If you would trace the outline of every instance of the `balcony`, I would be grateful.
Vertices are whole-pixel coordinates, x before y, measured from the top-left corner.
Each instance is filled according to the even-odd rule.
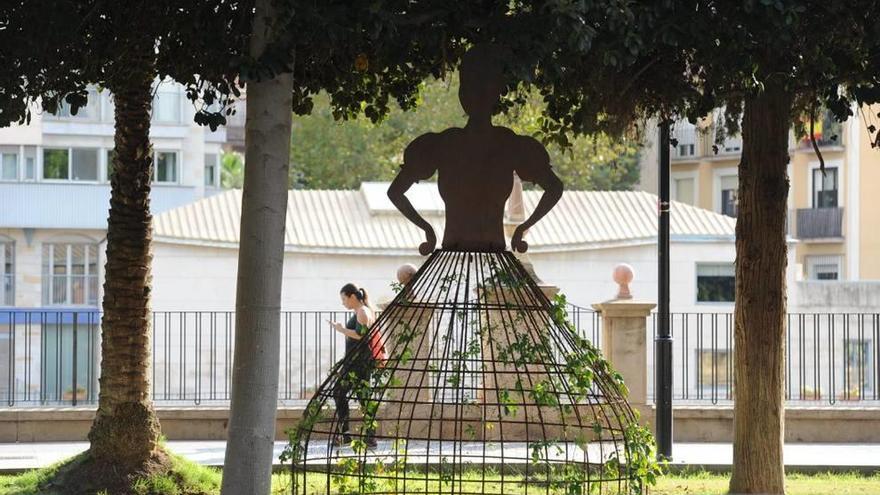
[[[66,181],[60,182],[18,182],[0,183],[0,225],[8,228],[106,229],[111,185],[103,183]],[[182,185],[155,185],[151,192],[151,209],[154,214],[196,201],[198,191],[195,187]]]
[[[843,240],[843,208],[807,208],[796,210],[796,238],[806,241],[829,240]]]

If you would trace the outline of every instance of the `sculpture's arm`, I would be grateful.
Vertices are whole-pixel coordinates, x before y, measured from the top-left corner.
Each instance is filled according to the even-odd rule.
[[[563,184],[552,170],[549,161],[549,156],[543,146],[532,138],[527,138],[527,144],[524,149],[522,166],[518,166],[516,170],[521,179],[539,185],[544,191],[542,196],[531,215],[522,223],[515,230],[511,240],[511,249],[523,253],[527,251],[528,245],[523,239],[524,233],[548,213],[559,201],[563,192]]]
[[[419,246],[419,252],[423,255],[427,255],[434,251],[436,244],[436,236],[432,226],[419,214],[405,195],[406,191],[415,183],[421,180],[430,178],[436,170],[430,165],[430,158],[426,156],[425,149],[427,135],[418,138],[411,143],[404,152],[404,163],[400,171],[390,185],[387,193],[390,200],[401,213],[409,220],[424,231],[426,236],[426,241]]]

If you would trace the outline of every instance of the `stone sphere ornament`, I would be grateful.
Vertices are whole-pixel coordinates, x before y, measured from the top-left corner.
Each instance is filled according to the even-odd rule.
[[[658,472],[652,438],[627,402],[624,382],[592,343],[579,334],[567,318],[565,298],[549,299],[506,245],[503,224],[505,203],[511,192],[514,174],[543,188],[544,194],[532,213],[511,233],[510,246],[523,253],[528,247],[522,236],[558,202],[563,191],[541,143],[490,122],[504,84],[501,51],[494,46],[476,45],[462,59],[460,101],[469,118],[467,126],[419,136],[406,148],[402,169],[389,188],[389,198],[408,219],[426,234],[419,251],[429,256],[417,271],[402,266],[397,275],[403,285],[357,346],[336,365],[306,407],[300,424],[290,432],[290,442],[281,459],[290,465],[293,494],[397,494],[642,494]],[[416,182],[436,175],[447,213],[440,250],[433,227],[415,210],[404,193]],[[332,406],[340,400],[349,400],[360,411],[348,421],[340,422]],[[630,272],[620,271],[620,281],[632,281]],[[381,341],[384,352],[377,352],[376,340]]]
[[[416,273],[418,269],[414,265],[407,263],[399,267],[396,273],[396,277],[399,283],[405,285],[410,282],[413,277]]]
[[[616,298],[619,299],[631,299],[632,295],[630,290],[629,285],[633,280],[634,274],[632,267],[624,262],[620,264],[616,265],[613,271],[612,277],[615,283],[619,286]]]

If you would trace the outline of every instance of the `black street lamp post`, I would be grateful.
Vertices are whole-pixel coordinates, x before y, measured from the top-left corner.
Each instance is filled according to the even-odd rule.
[[[670,122],[664,119],[659,126],[659,153],[658,256],[658,309],[655,342],[655,384],[657,456],[661,459],[672,459],[672,438],[673,422],[672,399],[672,342],[670,322],[670,245]]]

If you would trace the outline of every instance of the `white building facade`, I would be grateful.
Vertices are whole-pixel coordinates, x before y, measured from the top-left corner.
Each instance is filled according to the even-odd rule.
[[[399,214],[385,197],[386,183],[366,183],[357,191],[291,191],[289,198],[282,308],[290,310],[326,310],[339,308],[338,289],[349,281],[363,287],[378,301],[392,297],[391,286],[397,267],[406,262],[419,266],[423,259],[416,251],[423,234]],[[530,245],[528,257],[541,279],[560,288],[570,302],[586,307],[615,296],[616,286],[611,279],[612,268],[621,262],[632,265],[636,274],[633,290],[640,299],[655,300],[657,295],[656,196],[641,192],[598,192],[566,191],[559,205],[526,235]],[[235,298],[240,191],[228,191],[155,217],[153,308],[172,311],[232,310]],[[723,311],[732,309],[734,242],[734,220],[699,208],[675,203],[672,214],[672,307],[677,311]],[[442,238],[443,204],[434,184],[418,184],[407,194]],[[527,212],[538,202],[540,191],[528,191],[524,194]]]
[[[91,88],[87,105],[73,115],[63,106],[56,115],[42,113],[36,107],[30,124],[0,129],[0,281],[0,307],[39,308],[97,308],[100,301],[101,274],[109,203],[114,127],[114,104],[109,92]],[[154,214],[198,200],[218,189],[221,146],[226,138],[222,128],[214,132],[193,123],[194,106],[186,99],[181,85],[168,81],[156,84],[151,129],[155,166],[151,203]]]
[[[109,91],[90,88],[87,105],[74,115],[64,106],[53,116],[35,107],[31,123],[0,129],[0,364],[0,398],[10,405],[16,401],[45,404],[90,401],[96,399],[100,345],[99,330],[110,184],[114,129],[114,103]],[[150,204],[154,214],[193,202],[218,190],[221,146],[225,140],[225,129],[214,132],[193,123],[194,109],[178,83],[157,81],[154,91],[151,134],[155,165]]]

